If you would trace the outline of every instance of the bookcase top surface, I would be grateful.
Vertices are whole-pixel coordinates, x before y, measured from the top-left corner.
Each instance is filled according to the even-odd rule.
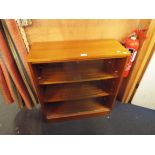
[[[108,39],[106,40],[91,40],[71,41],[67,41],[47,42],[38,42],[32,43],[29,54],[28,53],[27,61],[31,63],[45,63],[60,62],[84,60],[106,59],[113,58],[119,58],[128,57],[131,53],[121,45],[118,41],[112,39]]]

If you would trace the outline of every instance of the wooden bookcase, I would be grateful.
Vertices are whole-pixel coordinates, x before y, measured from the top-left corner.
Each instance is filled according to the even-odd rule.
[[[130,52],[123,47],[120,43],[114,40],[86,40],[84,41],[73,41],[36,43],[32,43],[30,52],[28,56],[28,61],[32,74],[36,88],[37,93],[38,97],[44,117],[48,120],[56,120],[76,118],[109,114],[112,109],[114,105],[117,94],[121,83],[123,72],[127,59],[130,54]]]

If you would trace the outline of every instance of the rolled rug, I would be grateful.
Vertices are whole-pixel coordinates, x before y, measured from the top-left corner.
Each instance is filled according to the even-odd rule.
[[[2,94],[4,98],[5,103],[7,104],[11,104],[15,101],[14,100],[11,93],[8,85],[3,72],[1,65],[1,62],[0,64],[0,86]]]

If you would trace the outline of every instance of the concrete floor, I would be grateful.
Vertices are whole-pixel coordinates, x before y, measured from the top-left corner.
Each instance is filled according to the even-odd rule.
[[[21,110],[18,108],[17,104],[9,105],[5,105],[0,95],[0,134],[10,135],[11,134],[39,134],[74,135],[80,135],[78,134],[87,135],[91,135],[98,134],[96,135],[111,134],[155,134],[155,111],[136,106],[132,105],[126,105],[117,103],[116,107],[110,115],[105,117],[97,117],[67,121],[59,122],[52,122],[48,123],[43,121],[40,114],[39,108],[36,108],[30,111],[25,108]]]

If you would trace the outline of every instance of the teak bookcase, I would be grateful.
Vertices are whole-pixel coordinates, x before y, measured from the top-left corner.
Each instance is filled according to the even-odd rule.
[[[36,88],[38,99],[41,104],[41,108],[44,116],[47,120],[55,120],[68,119],[80,117],[84,117],[102,115],[108,114],[112,109],[114,105],[117,94],[121,83],[123,72],[127,59],[130,54],[130,52],[123,47],[120,43],[114,40],[87,40],[83,41],[70,41],[56,42],[32,43],[30,52],[28,56],[28,60]]]

